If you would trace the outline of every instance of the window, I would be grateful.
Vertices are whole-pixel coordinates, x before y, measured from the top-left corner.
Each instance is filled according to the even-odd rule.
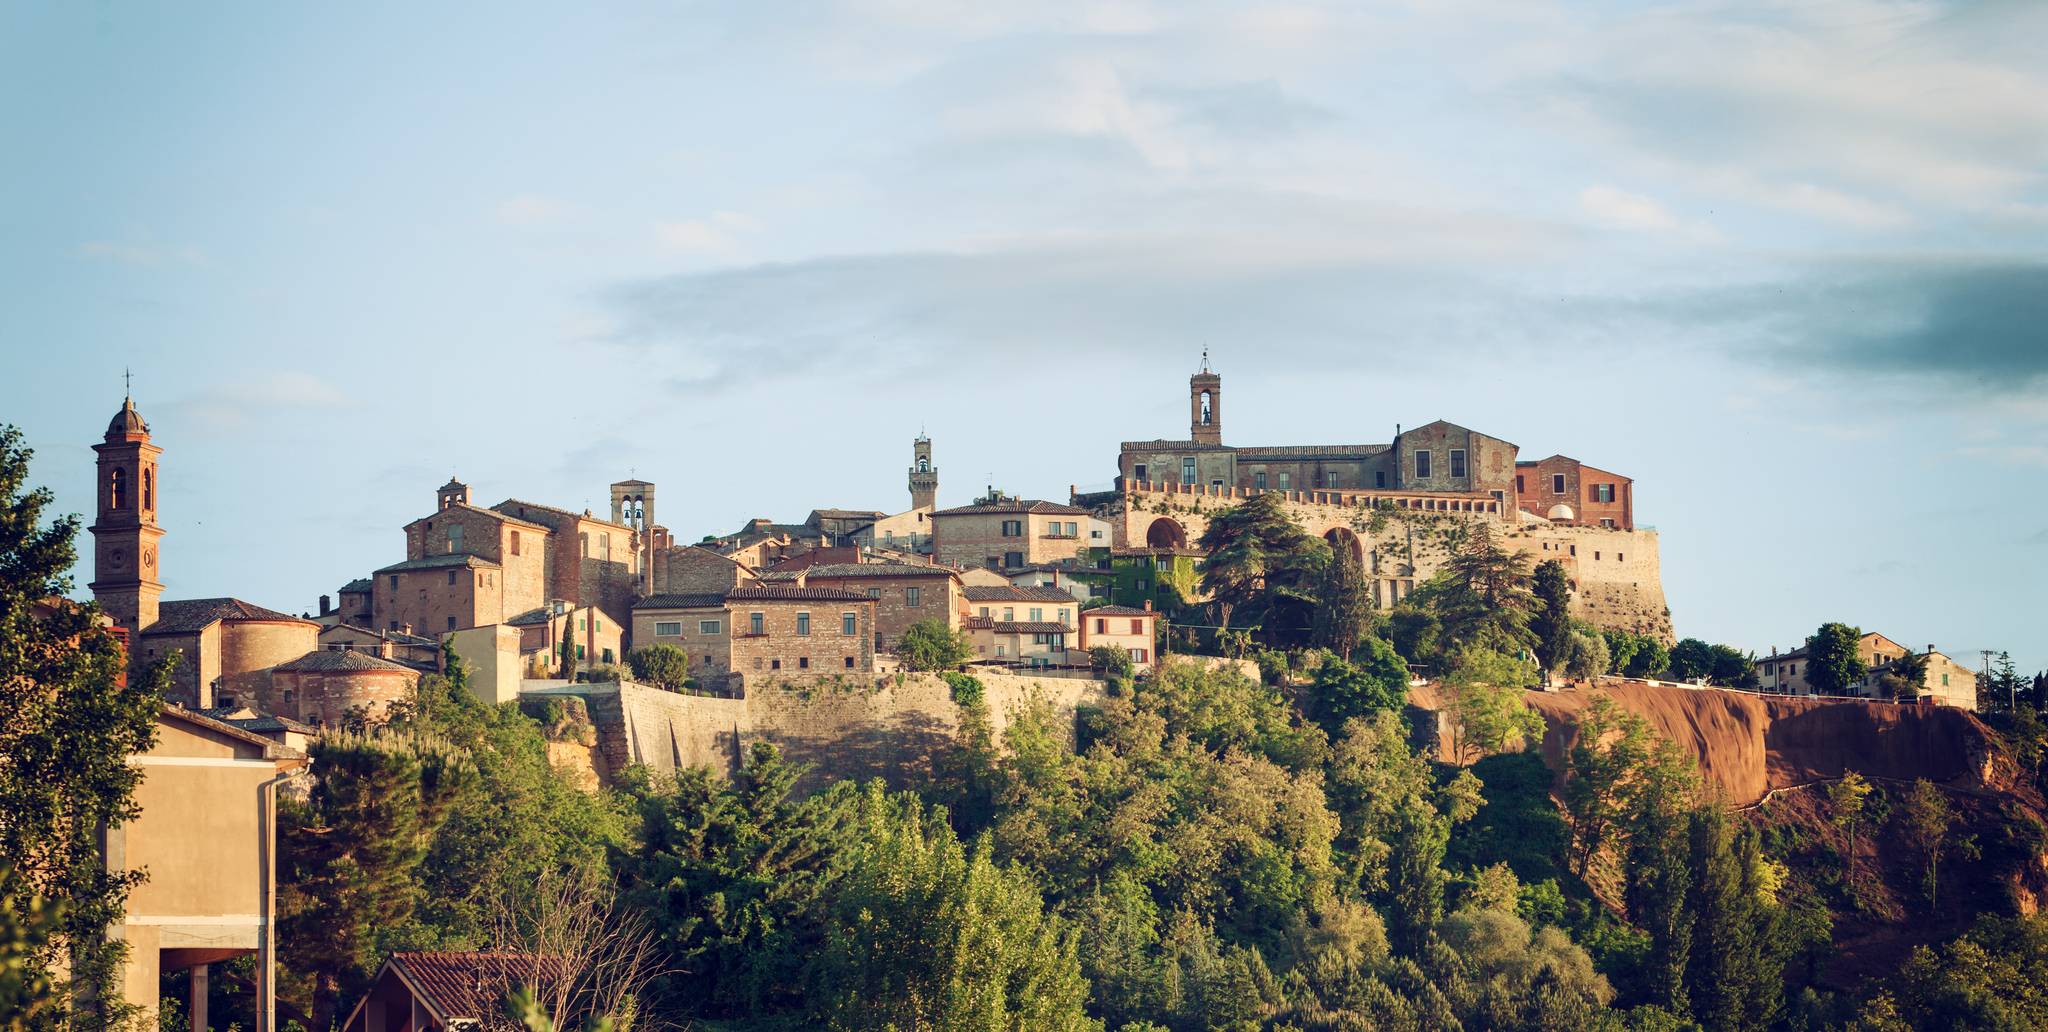
[[[990,607],[983,606],[979,608],[979,616],[985,619],[990,617]]]
[[[1063,626],[1069,623],[1069,611],[1063,608],[1058,611],[1058,620]]]
[[[446,528],[447,551],[451,554],[463,552],[463,527],[458,524]]]
[[[1277,485],[1279,490],[1286,491],[1290,489],[1290,473],[1286,472],[1280,472],[1277,476]]]
[[[1515,478],[1515,483],[1517,494],[1525,493],[1526,491],[1524,476],[1518,473]]]
[[[1449,475],[1454,478],[1461,478],[1467,475],[1466,464],[1466,451],[1462,449],[1449,449]]]
[[[1004,520],[1001,524],[1001,535],[1005,537],[1018,537],[1023,535],[1023,520]]]
[[[1266,473],[1263,471],[1258,471],[1253,474],[1254,488],[1258,490],[1262,490],[1266,489],[1267,481]]]
[[[996,647],[996,654],[998,657],[1002,657],[1006,655],[1006,646],[1002,644],[998,644]]]
[[[1196,460],[1192,457],[1182,459],[1182,484],[1187,485],[1194,485],[1197,481]]]
[[[1568,545],[1570,555],[1576,557],[1576,545],[1574,544],[1569,546]]]
[[[844,659],[844,666],[847,668],[853,668],[855,665],[854,657],[850,656],[846,656]]]
[[[389,576],[390,587],[397,588],[399,583],[399,576],[395,574]]]
[[[1094,621],[1094,633],[1099,634],[1106,634],[1106,619],[1099,618]]]
[[[1067,537],[1078,537],[1078,522],[1070,521],[1065,524]]]
[[[1043,609],[1035,607],[1028,610],[1030,622],[1043,622]]]
[[[109,484],[109,508],[116,510],[125,508],[127,501],[127,474],[124,469],[116,468],[111,472]]]
[[[754,635],[761,635],[765,634],[765,615],[760,612],[754,612],[749,615],[750,621],[750,633]]]
[[[1140,482],[1148,482],[1148,468],[1146,464],[1136,464],[1134,467],[1134,479]]]
[[[1003,611],[1003,622],[1015,622],[1014,607],[1005,607]]]
[[[1614,520],[1610,518],[1602,518],[1600,521],[1600,526],[1611,529],[1616,527],[1616,524]]]
[[[763,669],[763,661],[762,657],[754,657],[753,662],[753,667],[756,671]]]
[[[580,547],[582,556],[586,558],[590,557],[590,542],[588,533],[584,532],[579,534]]]
[[[586,658],[586,646],[580,643],[576,645],[576,658],[580,661]]]
[[[602,650],[602,662],[608,665],[614,663],[614,657],[613,650],[608,647]]]
[[[1431,453],[1427,450],[1417,450],[1414,454],[1414,476],[1419,479],[1424,479],[1432,476],[1431,463]]]
[[[909,608],[917,608],[921,606],[921,588],[914,586],[905,587],[905,605]]]
[[[1149,661],[1148,650],[1141,648],[1135,648],[1130,650],[1133,661],[1137,663],[1145,663]]]
[[[654,625],[654,635],[659,636],[681,636],[682,621],[673,621],[665,622],[657,621]]]
[[[881,595],[881,588],[870,587],[864,590],[867,598],[880,600]]]
[[[600,558],[605,561],[609,561],[611,557],[611,536],[608,534],[604,534],[599,537],[600,551]]]
[[[1615,485],[1611,483],[1606,483],[1595,486],[1595,502],[1611,503],[1615,501]]]
[[[153,497],[153,470],[145,468],[142,475],[143,486],[142,497],[142,508],[146,511],[153,510],[154,506]]]
[[[446,618],[446,629],[451,631],[456,629],[457,618],[451,615]]]
[[[447,584],[452,586],[456,583],[457,571],[451,570],[446,572],[446,578]]]
[[[721,633],[721,621],[716,619],[699,620],[699,633],[702,635],[717,635]]]
[[[780,658],[770,659],[770,670],[777,670],[781,669],[781,662]]]
[[[1566,490],[1566,477],[1563,473],[1552,474],[1552,493],[1555,495],[1563,495]]]
[[[842,613],[842,634],[846,636],[853,636],[858,634],[858,625],[857,614],[850,612]]]
[[[1221,478],[1211,479],[1210,483],[1211,487],[1220,489],[1224,486],[1224,482]]]
[[[796,634],[799,636],[809,636],[810,632],[810,614],[806,612],[798,612],[796,619]]]
[[[808,656],[804,657],[799,657],[799,669],[808,669],[809,665]]]
[[[1142,618],[1133,618],[1131,621],[1131,629],[1130,633],[1134,635],[1141,635],[1143,632],[1143,625]]]
[[[1023,553],[1014,551],[1005,553],[1003,565],[1012,568],[1020,567],[1024,564]]]
[[[1601,557],[1601,551],[1596,550],[1593,555],[1594,558],[1597,562]]]
[[[512,555],[517,555],[521,554],[521,534],[517,529],[510,531],[510,551]]]

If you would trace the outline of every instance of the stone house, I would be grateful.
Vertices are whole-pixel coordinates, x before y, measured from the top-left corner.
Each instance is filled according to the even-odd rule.
[[[1925,653],[1926,667],[1919,698],[1929,704],[1948,705],[1975,711],[1977,707],[1977,674],[1929,645]],[[1900,659],[1895,657],[1872,665],[1863,685],[1863,693],[1874,698],[1885,697],[1882,679]]]
[[[544,526],[551,530],[546,558],[547,597],[595,606],[610,615],[615,624],[629,621],[631,604],[637,596],[641,573],[636,531],[625,524],[595,516],[587,510],[580,513],[538,503],[508,499],[493,506],[491,510]]]
[[[1815,693],[1806,678],[1809,659],[1807,647],[1803,645],[1783,653],[1775,652],[1757,661],[1757,672],[1760,689],[1766,693],[1810,695]],[[1876,667],[1905,656],[1910,650],[1885,636],[1872,631],[1859,638],[1858,653],[1867,667]]]
[[[363,651],[378,657],[407,665],[423,671],[437,671],[442,657],[439,639],[397,631],[379,630],[347,623],[332,623],[321,628],[318,637],[320,648],[339,651]]]
[[[1087,555],[1087,539],[1083,532],[1091,513],[1077,507],[1039,500],[1024,500],[991,494],[971,505],[932,512],[934,559],[947,566],[1015,569],[1029,565],[1083,560]]]
[[[963,625],[967,612],[965,589],[957,571],[947,567],[888,562],[816,564],[799,571],[798,585],[834,589],[864,596],[873,601],[875,646],[878,651],[893,653],[905,630],[914,622],[935,618],[956,631]]]
[[[977,660],[1015,666],[1062,666],[1078,662],[1069,649],[1079,631],[1080,603],[1068,592],[1059,588],[1003,586],[965,588],[969,616],[966,627],[975,644]]]
[[[563,648],[573,641],[576,671],[583,672],[623,663],[628,625],[620,623],[601,608],[555,599],[542,606],[514,616],[504,622],[520,631],[521,665],[533,676],[555,676],[564,660]]]
[[[722,682],[728,690],[739,690],[756,681],[849,674],[867,676],[874,672],[875,600],[864,594],[831,588],[776,584],[737,588],[722,594],[653,596],[634,606],[634,640],[643,644],[672,644],[684,650],[699,684]]]
[[[654,575],[654,594],[699,594],[723,592],[753,582],[757,577],[755,569],[737,557],[700,545],[657,548]]]
[[[1124,648],[1131,656],[1135,673],[1148,674],[1155,668],[1158,615],[1148,604],[1143,608],[1109,605],[1086,610],[1080,612],[1080,648],[1085,651],[1096,647],[1113,645]]]
[[[173,674],[170,698],[198,709],[260,702],[269,695],[272,668],[318,649],[319,624],[233,598],[161,601],[157,621],[146,628],[136,640],[136,658],[145,664],[177,651],[184,655]]]

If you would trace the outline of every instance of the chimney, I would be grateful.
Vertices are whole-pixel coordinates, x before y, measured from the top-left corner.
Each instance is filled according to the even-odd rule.
[[[319,615],[324,617],[330,614],[331,610],[331,605],[330,596],[323,594],[319,596]]]
[[[1153,600],[1148,599],[1143,602],[1143,609],[1148,612],[1153,611]]]
[[[407,635],[413,635],[413,625],[408,622],[400,625],[400,632]]]

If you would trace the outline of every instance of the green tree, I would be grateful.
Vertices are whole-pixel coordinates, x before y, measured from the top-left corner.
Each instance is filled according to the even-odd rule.
[[[1906,842],[1919,854],[1922,865],[1922,888],[1928,904],[1932,906],[1937,903],[1940,861],[1950,847],[1949,837],[1958,819],[1943,791],[1924,778],[1917,780],[1905,794],[1897,813]]]
[[[1538,600],[1527,587],[1530,578],[1526,555],[1500,547],[1486,524],[1479,524],[1447,562],[1435,605],[1443,624],[1447,650],[1478,649],[1515,655],[1534,651],[1540,643],[1529,625]]]
[[[1789,951],[1784,919],[1765,885],[1770,876],[1761,855],[1759,834],[1753,829],[1737,832],[1724,808],[1710,803],[1691,812],[1689,834],[1691,883],[1686,896],[1693,920],[1686,979],[1696,1020],[1709,1029],[1760,1030],[1771,1027],[1783,1006],[1784,964]]]
[[[1319,607],[1316,612],[1316,644],[1342,655],[1350,652],[1365,638],[1372,624],[1373,601],[1363,565],[1354,548],[1346,544],[1332,549],[1332,559],[1324,573],[1319,593]]]
[[[1610,656],[1606,639],[1599,633],[1587,628],[1575,627],[1569,640],[1568,651],[1563,666],[1569,676],[1580,679],[1591,679],[1609,671]]]
[[[1313,624],[1324,570],[1332,553],[1327,543],[1307,533],[1288,515],[1277,492],[1255,496],[1211,519],[1198,544],[1208,554],[1202,566],[1202,588],[1217,601],[1221,625],[1228,627],[1235,621],[1247,626],[1260,625],[1268,642],[1301,645]]]
[[[721,1017],[791,1013],[801,1008],[800,972],[819,942],[818,910],[839,873],[836,865],[852,813],[852,783],[810,796],[796,790],[807,768],[784,760],[771,744],[753,743],[746,763],[727,780],[703,768],[682,769],[665,778],[642,772],[624,781],[621,788],[639,812],[641,833],[617,854],[616,864],[627,898],[638,906],[661,936],[669,971],[679,972],[669,987],[692,1013]]]
[[[1443,684],[1446,710],[1452,721],[1452,739],[1449,757],[1453,762],[1467,762],[1488,754],[1520,748],[1541,738],[1544,726],[1541,716],[1524,703],[1525,689],[1536,680],[1534,665],[1510,655],[1481,649],[1466,649],[1457,654]]]
[[[578,666],[575,628],[576,622],[576,611],[572,608],[564,620],[564,630],[560,648],[560,662],[557,677],[563,680],[574,680]]]
[[[838,1028],[936,1028],[1084,1030],[1101,1028],[1084,1013],[1090,987],[1081,972],[1077,938],[1062,920],[1044,912],[1040,895],[1028,875],[996,864],[986,843],[965,849],[940,812],[926,810],[913,795],[887,795],[875,781],[858,795],[843,879],[826,902],[822,942],[808,964],[805,979],[818,1023]]]
[[[658,643],[637,648],[628,654],[628,661],[635,680],[673,692],[683,692],[690,684],[688,657],[684,650],[672,644]]]
[[[1668,665],[1669,653],[1665,645],[1658,639],[1652,636],[1643,635],[1636,638],[1636,647],[1632,652],[1623,673],[1632,677],[1655,677],[1665,672]]]
[[[1873,790],[1871,785],[1856,771],[1847,771],[1840,779],[1829,786],[1827,792],[1830,805],[1830,820],[1844,834],[1844,884],[1854,893],[1858,831],[1864,819],[1867,798]]]
[[[1886,980],[1887,989],[1867,1003],[1852,1028],[1864,1032],[1902,1032],[1912,1029],[2020,1030],[2048,1027],[2048,918],[2038,914],[2022,918],[1982,917],[1966,934],[1938,948],[1918,947],[1896,976]]]
[[[2018,710],[2023,687],[2027,685],[2027,679],[2020,675],[2009,653],[2001,651],[1996,659],[1991,663],[1989,675],[1980,682],[1978,697],[1983,704],[2012,711]]]
[[[973,658],[975,650],[966,632],[953,630],[940,618],[926,618],[913,623],[906,628],[897,645],[897,654],[907,669],[914,671],[933,671],[954,669]]]
[[[1354,653],[1356,663],[1334,658],[1323,663],[1317,670],[1312,683],[1312,695],[1315,718],[1333,736],[1352,718],[1384,710],[1398,711],[1405,705],[1409,678],[1407,665],[1389,643],[1380,638],[1367,638]]]
[[[48,518],[51,492],[28,486],[29,451],[14,427],[0,427],[0,709],[7,717],[0,721],[0,859],[12,862],[24,892],[61,904],[61,931],[41,942],[19,971],[23,979],[49,978],[66,968],[73,983],[88,994],[99,992],[99,1021],[119,1020],[118,993],[102,992],[116,975],[126,946],[107,937],[106,929],[123,915],[126,896],[141,874],[108,869],[98,845],[102,829],[116,828],[138,816],[132,795],[143,773],[128,760],[155,743],[156,720],[169,676],[169,664],[156,665],[122,681],[126,657],[95,606],[67,603],[78,517]]]
[[[63,929],[63,907],[60,902],[39,896],[16,872],[14,865],[0,860],[0,1031],[21,1032],[51,1024],[66,996],[41,958]]]
[[[458,796],[471,787],[475,773],[464,757],[444,744],[386,731],[375,735],[342,733],[325,736],[309,747],[314,783],[305,802],[281,801],[279,808],[279,919],[287,986],[297,991],[315,1027],[330,1027],[340,1001],[361,991],[379,959],[378,934],[409,920],[422,894],[418,872],[433,836]]]
[[[1645,642],[1644,638],[1626,631],[1614,629],[1605,629],[1600,632],[1606,644],[1609,657],[1608,672],[1620,675],[1626,673],[1636,653]]]
[[[1713,645],[1711,649],[1711,665],[1709,676],[1712,683],[1727,687],[1754,690],[1758,687],[1753,658],[1734,648],[1726,645]]]
[[[1414,603],[1411,596],[1395,606],[1389,613],[1385,625],[1385,635],[1402,657],[1419,667],[1435,669],[1443,658],[1442,622],[1435,613]]]
[[[1530,621],[1530,628],[1537,640],[1535,651],[1541,668],[1546,672],[1564,669],[1571,658],[1573,627],[1569,614],[1570,586],[1569,579],[1561,562],[1552,558],[1537,564],[1531,578],[1531,586],[1536,605]]]
[[[1130,652],[1122,646],[1115,644],[1093,646],[1089,651],[1092,665],[1103,670],[1107,678],[1113,681],[1127,681],[1132,677],[1135,667]]]
[[[1844,624],[1831,622],[1822,625],[1806,642],[1807,655],[1805,676],[1814,693],[1824,695],[1848,695],[1865,680],[1869,668],[1860,653],[1861,630]]]
[[[1672,679],[1680,681],[1691,681],[1710,677],[1714,668],[1713,646],[1697,638],[1687,638],[1679,641],[1669,652],[1668,670]]]
[[[1910,652],[1886,665],[1878,680],[1878,690],[1882,696],[1906,703],[1913,703],[1919,700],[1925,689],[1929,655],[1925,653],[1914,653]]]

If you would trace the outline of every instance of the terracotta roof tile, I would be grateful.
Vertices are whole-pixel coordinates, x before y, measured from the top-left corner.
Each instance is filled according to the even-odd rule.
[[[1048,587],[1025,587],[1013,586],[969,586],[964,589],[965,598],[971,602],[1063,602],[1069,604],[1077,604],[1076,597],[1064,589]]]
[[[1006,514],[1090,515],[1089,510],[1042,500],[1007,500],[993,503],[980,503],[932,512],[932,517],[960,515]]]
[[[311,623],[296,616],[258,606],[230,597],[166,601],[160,604],[158,621],[144,630],[143,634],[191,633],[223,620],[287,621],[299,623]]]
[[[417,673],[412,667],[383,659],[361,650],[319,649],[272,668],[279,671],[304,672],[344,672],[397,671]]]

